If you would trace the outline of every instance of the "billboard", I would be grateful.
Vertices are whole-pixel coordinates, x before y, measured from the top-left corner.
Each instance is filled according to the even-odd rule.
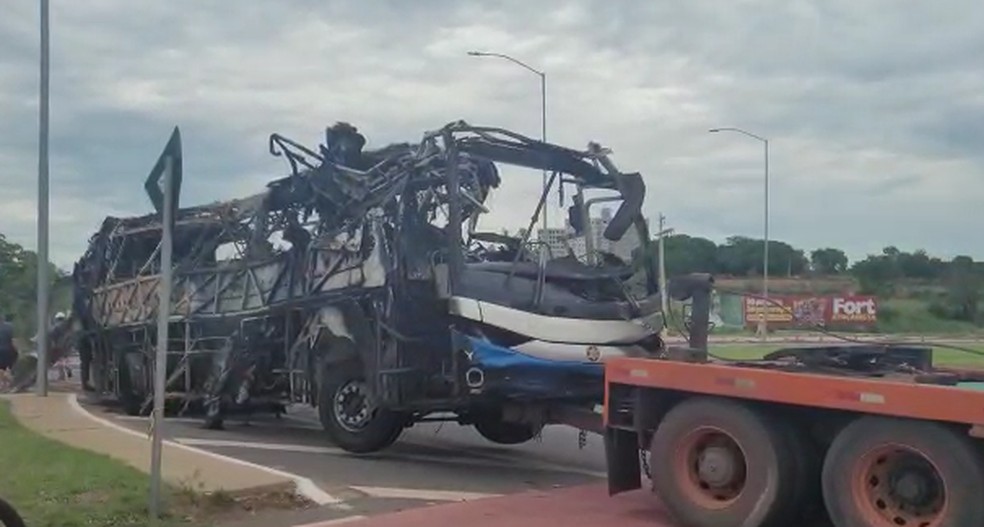
[[[780,295],[770,297],[768,302],[761,298],[745,297],[743,303],[745,326],[754,328],[764,317],[770,327],[806,328],[819,326],[830,327],[872,327],[877,321],[877,299],[872,296],[857,295],[803,296]]]

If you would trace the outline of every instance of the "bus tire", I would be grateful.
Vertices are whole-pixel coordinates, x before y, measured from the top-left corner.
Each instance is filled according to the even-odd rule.
[[[320,369],[318,410],[321,423],[328,436],[337,446],[351,453],[363,454],[380,451],[390,446],[397,441],[408,421],[404,414],[375,406],[372,402],[365,376],[359,363],[354,360],[329,365],[323,364]]]

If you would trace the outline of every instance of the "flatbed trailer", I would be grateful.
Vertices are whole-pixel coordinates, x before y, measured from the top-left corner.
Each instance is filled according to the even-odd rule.
[[[656,496],[683,527],[786,527],[831,524],[835,527],[984,527],[984,395],[981,371],[934,368],[931,349],[899,346],[829,346],[782,350],[756,361],[727,361],[707,355],[706,335],[691,336],[691,347],[654,358],[614,358],[606,362],[604,429],[610,495],[641,488],[645,464]],[[694,297],[695,306],[705,301]]]

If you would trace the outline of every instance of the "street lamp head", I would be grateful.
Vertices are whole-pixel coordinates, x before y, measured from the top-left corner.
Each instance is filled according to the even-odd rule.
[[[468,51],[467,54],[471,56],[485,56],[487,53],[476,51]]]
[[[711,133],[716,133],[721,131],[721,129],[719,128],[714,128],[707,130]]]

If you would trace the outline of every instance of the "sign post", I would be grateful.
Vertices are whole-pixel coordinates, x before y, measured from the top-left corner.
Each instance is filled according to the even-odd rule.
[[[36,394],[45,398],[48,394],[48,379],[49,349],[48,334],[50,330],[49,323],[50,278],[49,273],[49,123],[50,32],[49,27],[49,0],[41,0],[40,7],[41,28],[40,85],[38,190],[37,243],[37,342]]]
[[[661,298],[661,309],[664,320],[661,337],[665,338],[667,336],[666,325],[666,319],[669,315],[669,306],[666,274],[665,267],[665,246],[664,242],[665,236],[673,233],[675,229],[664,229],[665,216],[660,212],[658,219],[658,230],[657,234],[658,244],[658,273],[659,287]]]
[[[149,512],[152,518],[159,518],[161,513],[160,500],[163,428],[168,341],[168,329],[172,283],[173,226],[178,205],[178,200],[182,171],[182,162],[179,130],[176,126],[165,148],[146,181],[145,187],[151,200],[161,217],[162,232],[160,258],[160,268],[157,340],[157,346],[154,364],[154,401],[152,421],[152,450]]]

